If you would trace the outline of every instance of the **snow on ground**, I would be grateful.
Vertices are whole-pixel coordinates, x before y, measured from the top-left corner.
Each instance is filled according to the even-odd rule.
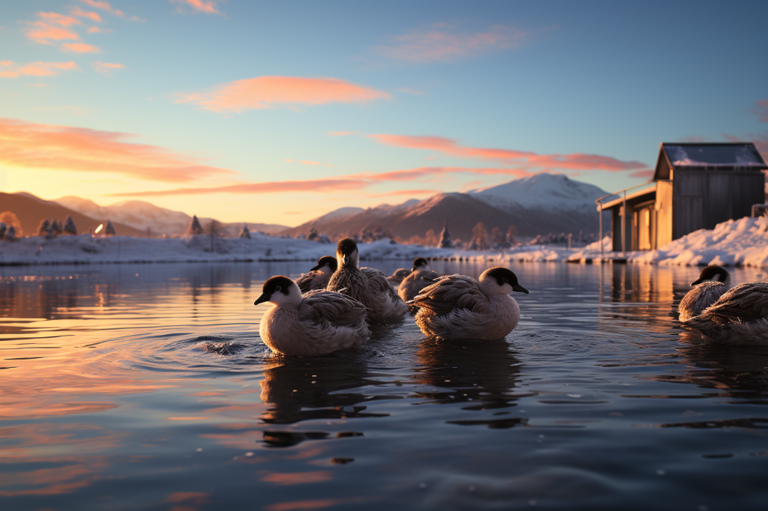
[[[153,262],[220,262],[243,261],[315,261],[325,255],[335,255],[335,244],[323,244],[311,241],[254,234],[252,239],[228,238],[215,239],[212,247],[210,237],[204,235],[186,238],[147,239],[120,236],[98,237],[84,234],[46,239],[35,236],[11,242],[0,240],[0,265],[17,264],[67,264]],[[669,244],[659,250],[632,252],[624,254],[609,251],[611,241],[608,237],[603,240],[605,260],[621,259],[640,264],[679,265],[697,265],[716,264],[754,266],[759,267],[768,266],[768,217],[747,218],[721,223],[713,230],[699,230]],[[526,245],[504,250],[475,251],[395,244],[386,238],[369,244],[359,244],[361,260],[412,260],[417,257],[428,257],[496,263],[569,261],[574,262],[600,262],[600,243],[596,242],[582,249],[570,249],[559,246]]]
[[[730,266],[744,266],[763,267],[768,266],[768,217],[746,217],[736,220],[730,220],[717,225],[714,230],[701,229],[672,242],[657,250],[628,252],[626,256],[627,261],[636,264],[657,264],[661,266],[689,266],[715,264]],[[595,243],[584,250],[573,254],[568,258],[572,261],[587,261],[599,262],[600,255],[599,244]],[[606,251],[604,255],[608,258],[618,258],[620,253]],[[607,244],[604,249],[611,248]]]

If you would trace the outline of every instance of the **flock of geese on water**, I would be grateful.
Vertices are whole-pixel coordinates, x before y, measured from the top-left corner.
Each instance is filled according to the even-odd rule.
[[[508,268],[496,267],[485,270],[478,279],[458,274],[442,276],[430,270],[427,259],[417,257],[411,270],[399,269],[390,278],[376,268],[359,267],[359,249],[353,239],[346,238],[337,243],[336,258],[328,256],[321,257],[316,266],[296,280],[280,275],[269,278],[254,306],[269,301],[274,305],[264,313],[260,326],[260,337],[274,353],[291,356],[322,355],[364,344],[370,337],[370,323],[398,319],[410,311],[421,331],[427,336],[448,339],[494,340],[503,338],[517,326],[520,318],[519,305],[509,294],[513,292],[530,293],[518,283],[517,276]],[[758,282],[741,284],[732,288],[728,286],[729,273],[722,266],[711,265],[703,269],[699,279],[692,283],[693,289],[683,298],[678,309],[680,322],[712,341],[736,344],[768,344],[768,283]]]

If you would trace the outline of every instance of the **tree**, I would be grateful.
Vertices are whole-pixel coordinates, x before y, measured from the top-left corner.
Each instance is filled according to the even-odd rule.
[[[68,216],[66,219],[62,230],[63,234],[72,235],[77,235],[77,229],[73,220],[71,216]]]
[[[63,232],[62,223],[55,219],[51,221],[51,229],[54,236],[58,236],[62,235]]]
[[[244,224],[242,229],[239,235],[239,238],[250,239],[251,239],[251,235],[249,230],[247,226],[247,224]]]
[[[469,248],[473,250],[487,250],[489,247],[488,234],[486,229],[483,223],[479,222],[472,230],[472,235],[473,235]]]
[[[512,225],[509,226],[506,236],[507,242],[508,243],[510,247],[511,246],[515,245],[517,243],[516,240],[517,231],[516,226]]]
[[[117,234],[115,229],[113,225],[109,219],[105,230],[105,235],[108,236],[113,236]]]
[[[5,223],[4,222],[0,222],[0,239],[4,239],[5,235],[6,235],[7,227]]]
[[[5,223],[8,229],[13,226],[16,238],[23,236],[23,231],[20,222],[14,213],[10,211],[4,211],[0,216],[0,222]]]
[[[187,230],[186,235],[197,235],[204,234],[204,231],[196,215],[193,215],[192,220]]]
[[[494,249],[505,249],[510,247],[510,245],[507,241],[506,235],[502,233],[498,227],[493,227],[491,234],[492,245]]]
[[[451,234],[447,226],[447,222],[445,222],[438,242],[437,247],[442,248],[453,248],[453,246],[451,238]]]
[[[37,235],[41,237],[49,238],[52,233],[51,228],[51,224],[49,219],[43,219],[40,223],[37,230]]]
[[[313,227],[312,227],[307,235],[307,240],[312,241],[316,241],[319,235],[318,231]]]
[[[18,239],[16,235],[15,227],[12,225],[7,228],[5,235],[5,239],[8,241],[15,241]]]

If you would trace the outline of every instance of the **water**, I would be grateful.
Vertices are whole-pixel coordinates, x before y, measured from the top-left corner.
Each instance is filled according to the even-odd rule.
[[[692,342],[677,326],[673,311],[698,269],[522,263],[513,267],[530,295],[516,295],[524,315],[517,329],[500,342],[440,342],[424,338],[409,315],[399,323],[375,329],[373,341],[363,349],[314,358],[271,358],[258,338],[258,322],[266,306],[253,307],[264,280],[274,274],[299,274],[308,263],[202,264],[0,268],[0,510],[171,510],[260,509],[282,511],[313,509],[668,509],[673,510],[764,509],[768,498],[768,349],[751,347],[714,347]],[[484,268],[468,264],[438,263],[437,271],[478,275]],[[762,278],[756,270],[733,270],[734,283]],[[406,263],[378,262],[374,264],[388,273]]]

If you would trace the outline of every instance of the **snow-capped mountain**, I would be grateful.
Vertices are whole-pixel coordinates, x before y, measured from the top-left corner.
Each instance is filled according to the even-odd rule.
[[[342,208],[284,232],[290,235],[306,233],[312,228],[331,237],[346,236],[377,225],[403,240],[415,236],[424,236],[429,229],[439,233],[446,221],[454,237],[466,240],[471,239],[471,230],[479,222],[483,222],[489,231],[496,226],[505,233],[510,225],[515,225],[520,236],[534,236],[538,234],[596,232],[598,228],[598,218],[594,200],[606,193],[598,187],[574,180],[562,175],[538,174],[496,186],[472,191],[468,193],[441,193],[422,201],[412,199],[398,205],[383,205],[363,210],[359,208]]]
[[[600,188],[590,184],[570,179],[564,175],[543,173],[514,180],[504,184],[486,188],[473,190],[467,193],[473,196],[503,210],[510,211],[521,208],[527,209],[542,208],[561,211],[582,210],[595,211],[595,200],[607,193]]]
[[[107,206],[101,206],[90,200],[72,196],[68,196],[55,200],[59,204],[88,216],[98,218],[106,218],[120,222],[143,231],[149,231],[154,235],[166,235],[171,236],[183,234],[187,229],[193,217],[185,213],[162,208],[143,201],[126,201]],[[260,231],[272,233],[284,230],[287,226],[271,224],[246,223],[251,231]],[[243,223],[222,224],[229,228],[231,234],[237,234],[242,227]],[[204,228],[211,222],[212,218],[198,217]]]

